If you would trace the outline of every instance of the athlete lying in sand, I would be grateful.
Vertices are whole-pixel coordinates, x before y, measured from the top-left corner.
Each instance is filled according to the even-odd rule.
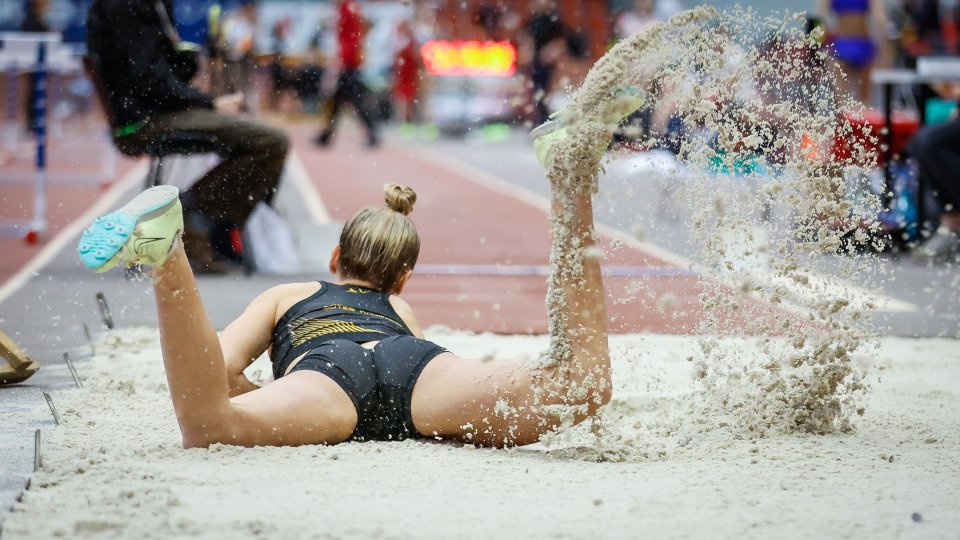
[[[387,208],[363,208],[347,222],[329,263],[336,282],[293,283],[274,287],[257,297],[218,337],[205,310],[179,237],[183,227],[177,188],[168,185],[149,189],[116,212],[97,219],[85,232],[78,247],[82,261],[99,273],[120,263],[152,266],[164,364],[184,447],[203,447],[216,443],[250,446],[337,443],[348,440],[394,440],[415,437],[440,437],[493,446],[530,444],[563,422],[580,423],[609,401],[611,391],[604,290],[597,258],[582,257],[582,278],[560,284],[567,296],[564,316],[568,328],[581,329],[569,338],[572,363],[536,368],[518,359],[468,360],[425,340],[410,306],[399,297],[411,277],[419,253],[419,237],[408,216],[417,197],[410,188],[390,184],[385,188]],[[592,202],[589,194],[568,197],[576,219],[568,238],[582,249],[594,245]],[[259,389],[246,380],[242,371],[269,347],[276,380]],[[564,418],[556,413],[557,405],[566,405],[571,415]],[[553,193],[553,213],[561,210],[557,192]]]

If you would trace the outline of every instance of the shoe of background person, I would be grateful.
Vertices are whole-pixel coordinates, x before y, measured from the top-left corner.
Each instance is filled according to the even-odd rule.
[[[313,141],[316,146],[325,147],[330,146],[332,134],[327,131],[323,131],[315,137]]]
[[[122,263],[127,266],[136,264],[155,267],[163,264],[173,249],[184,227],[178,187],[163,184],[144,191],[118,210],[96,219],[82,234],[78,247],[78,252],[83,263],[96,272],[104,272]]]
[[[621,122],[643,106],[646,102],[645,94],[637,89],[630,88],[616,92],[606,110],[601,113],[601,120],[610,127],[609,137],[601,139],[596,141],[596,149],[598,158],[606,151],[615,130]],[[544,168],[548,168],[552,153],[557,144],[568,137],[567,127],[573,122],[562,111],[557,111],[548,120],[533,130],[530,134],[538,160]]]
[[[218,255],[211,240],[210,229],[207,218],[195,211],[191,211],[184,217],[184,230],[182,238],[184,249],[191,267],[196,274],[226,274],[242,272],[243,268],[242,263],[226,260]]]
[[[960,236],[954,232],[941,225],[929,239],[916,249],[915,256],[921,259],[934,262],[960,262]]]

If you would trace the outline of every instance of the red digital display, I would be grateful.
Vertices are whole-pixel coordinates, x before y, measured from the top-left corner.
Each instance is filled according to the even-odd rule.
[[[421,48],[421,53],[427,72],[435,76],[480,76],[509,77],[516,72],[516,49],[512,43],[501,41],[451,41],[433,40],[425,43]]]

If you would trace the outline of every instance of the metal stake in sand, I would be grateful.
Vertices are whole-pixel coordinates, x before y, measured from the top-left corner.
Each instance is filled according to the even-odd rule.
[[[103,292],[97,292],[96,297],[103,322],[106,327],[110,330],[114,329],[114,322],[111,315],[110,310]]]
[[[35,438],[34,467],[34,472],[36,472],[40,469],[42,465],[41,452],[41,430],[36,428],[35,433]]]
[[[90,331],[89,326],[85,323],[83,323],[83,326],[86,337],[91,348],[92,355],[96,355],[96,351],[95,347]]]
[[[74,365],[71,358],[70,359],[69,353],[65,352],[63,355],[64,360],[74,380],[77,387],[82,389],[83,385],[82,382]]]
[[[49,393],[43,391],[43,395],[50,409],[56,424],[56,425],[60,425],[60,418],[57,410]]]

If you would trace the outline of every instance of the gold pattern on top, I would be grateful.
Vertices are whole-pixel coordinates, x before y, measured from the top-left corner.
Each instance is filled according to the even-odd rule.
[[[390,317],[374,312],[354,307],[341,304],[330,304],[322,308],[322,310],[334,310],[338,309],[351,312],[357,312],[376,317],[386,320],[400,327],[401,323]]]
[[[327,319],[309,319],[302,322],[296,322],[292,323],[290,328],[293,346],[297,347],[315,338],[338,333],[371,333],[384,334],[386,333],[378,330],[364,328],[354,323]]]

